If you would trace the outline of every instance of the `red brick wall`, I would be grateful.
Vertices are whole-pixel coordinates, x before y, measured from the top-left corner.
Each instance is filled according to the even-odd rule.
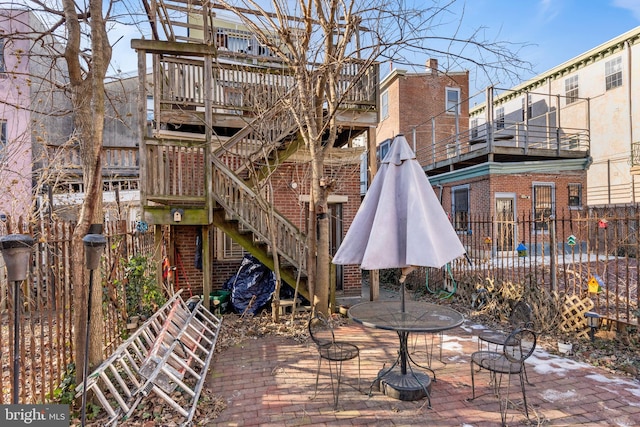
[[[446,212],[451,212],[451,188],[460,185],[470,184],[470,214],[495,214],[495,193],[515,193],[517,215],[529,215],[533,210],[533,182],[553,183],[555,187],[555,194],[556,210],[559,211],[568,209],[568,184],[579,183],[583,188],[583,206],[587,204],[584,198],[586,186],[586,171],[574,171],[550,174],[523,173],[519,174],[482,176],[469,180],[448,183],[443,185],[442,198],[442,205]],[[434,187],[437,196],[441,193],[439,187]]]
[[[301,196],[309,195],[308,183],[311,173],[309,164],[289,163],[281,166],[277,169],[272,177],[276,209],[306,233],[307,203],[300,201]],[[343,226],[343,236],[347,232],[360,205],[360,183],[359,164],[355,165],[325,166],[325,175],[333,178],[335,182],[332,195],[347,197],[347,202],[342,204]],[[361,295],[361,273],[358,266],[343,266],[343,291],[345,295]]]
[[[187,226],[179,225],[171,227],[171,235],[173,236],[174,252],[172,265],[176,265],[176,270],[174,273],[174,282],[176,285],[176,290],[185,289],[183,296],[187,298],[192,295],[201,295],[203,290],[203,272],[195,267],[196,241],[196,237],[199,226]]]
[[[458,123],[458,128],[460,132],[468,129],[469,123],[468,115],[469,107],[467,100],[469,96],[468,72],[447,74],[426,72],[424,73],[402,75],[381,90],[387,90],[389,97],[389,117],[382,119],[377,129],[376,141],[379,143],[400,133],[405,135],[411,146],[413,146],[412,128],[416,127],[416,154],[418,161],[422,164],[427,164],[431,162],[432,134],[432,123],[431,118],[435,117],[435,141],[440,142],[451,136],[456,134],[456,124],[455,115],[444,113],[446,109],[445,94],[447,88],[459,88],[462,103]]]

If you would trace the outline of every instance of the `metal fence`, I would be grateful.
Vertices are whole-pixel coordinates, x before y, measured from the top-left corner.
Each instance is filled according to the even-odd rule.
[[[33,236],[36,243],[29,276],[21,286],[22,305],[18,310],[20,334],[20,403],[38,403],[47,401],[65,376],[68,365],[73,362],[74,346],[73,315],[74,307],[71,280],[71,238],[75,224],[68,222],[45,221],[28,225],[19,219],[12,227],[4,223],[0,229],[0,235],[11,233],[24,233]],[[132,255],[149,254],[153,252],[153,235],[134,232],[136,226],[123,220],[105,223],[104,232],[108,242],[101,267],[102,283],[104,287],[104,351],[105,357],[120,344],[123,319],[121,313],[117,308],[122,306],[117,299],[123,297],[116,292],[113,284],[124,277],[123,266],[120,261]],[[0,362],[2,369],[0,379],[0,404],[11,403],[13,381],[13,332],[14,316],[13,297],[15,286],[7,283],[4,262],[0,256]]]
[[[529,214],[516,217],[502,214],[473,216],[469,220],[467,229],[458,233],[467,251],[468,257],[459,259],[442,269],[424,269],[413,284],[420,287],[424,280],[430,289],[452,290],[457,282],[483,284],[488,280],[498,283],[510,282],[531,288],[568,295],[591,298],[594,304],[593,310],[602,316],[625,324],[638,325],[640,299],[638,292],[638,255],[640,251],[640,208],[636,206],[610,206],[560,212],[553,216],[536,216]]]

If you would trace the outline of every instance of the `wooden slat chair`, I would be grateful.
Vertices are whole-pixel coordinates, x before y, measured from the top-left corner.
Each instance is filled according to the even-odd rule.
[[[500,400],[500,406],[502,425],[506,425],[511,375],[518,375],[523,399],[523,403],[526,416],[529,420],[529,411],[526,398],[524,361],[535,351],[537,339],[536,333],[530,329],[524,328],[518,328],[508,335],[502,345],[501,351],[489,351],[483,350],[472,353],[470,362],[472,386],[472,400],[476,398],[475,390],[474,365],[478,366],[480,370],[485,369],[490,372],[494,392]],[[502,397],[500,390],[503,374],[507,374],[506,396]]]
[[[355,345],[351,343],[336,340],[332,325],[322,313],[318,313],[310,317],[308,324],[309,335],[317,347],[318,353],[318,365],[316,379],[314,398],[317,394],[320,370],[323,359],[328,361],[329,367],[332,391],[334,398],[334,409],[337,409],[339,397],[339,390],[341,381],[342,367],[342,362],[358,358],[358,385],[357,389],[360,390],[360,363],[359,348]],[[334,369],[336,374],[336,380],[335,385],[333,377]]]

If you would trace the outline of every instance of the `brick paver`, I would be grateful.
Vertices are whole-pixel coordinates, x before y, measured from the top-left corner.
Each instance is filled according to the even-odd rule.
[[[230,426],[303,426],[307,425],[334,426],[364,425],[387,426],[422,425],[453,426],[494,426],[500,424],[499,401],[490,390],[488,373],[484,372],[475,373],[477,399],[471,401],[471,380],[469,356],[477,347],[478,327],[468,324],[444,334],[442,363],[434,359],[433,365],[438,379],[432,386],[432,408],[428,408],[426,399],[415,401],[399,401],[386,396],[376,390],[369,396],[369,386],[379,370],[393,362],[397,351],[398,339],[396,333],[363,327],[353,322],[335,331],[340,337],[356,344],[361,348],[361,392],[356,390],[358,369],[356,360],[345,362],[338,410],[334,411],[327,364],[323,363],[317,396],[313,400],[318,355],[312,342],[299,343],[291,339],[271,336],[247,341],[216,354],[206,386],[226,401],[227,407],[211,425]],[[640,382],[564,357],[559,357],[539,347],[527,363],[528,377],[533,386],[527,386],[527,395],[532,423],[556,426],[579,425],[640,426]],[[520,407],[509,408],[508,425],[526,425],[518,380],[514,376],[510,388],[510,400]],[[425,348],[419,339],[412,357],[423,363],[426,359]]]

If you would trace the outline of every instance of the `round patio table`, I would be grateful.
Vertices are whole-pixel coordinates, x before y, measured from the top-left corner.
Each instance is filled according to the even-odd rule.
[[[462,314],[448,307],[420,301],[405,301],[403,311],[401,301],[371,301],[355,305],[348,310],[348,316],[356,322],[368,327],[398,332],[399,348],[398,356],[390,368],[382,368],[373,382],[370,391],[377,384],[382,392],[388,396],[401,400],[418,400],[426,396],[430,400],[429,392],[431,385],[431,379],[426,373],[412,369],[411,362],[421,368],[430,369],[417,364],[411,358],[408,351],[408,337],[410,333],[435,333],[455,328],[463,324],[464,318]]]

